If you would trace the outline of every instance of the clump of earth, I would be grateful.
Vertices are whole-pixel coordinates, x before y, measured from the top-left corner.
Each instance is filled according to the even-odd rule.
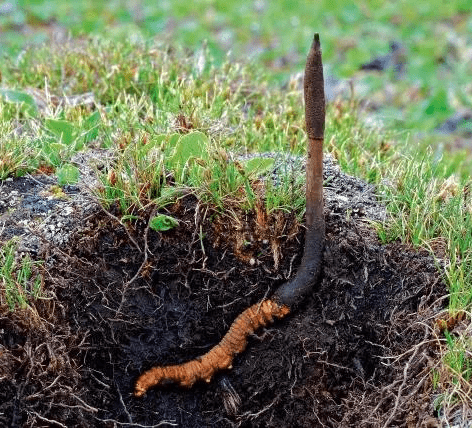
[[[166,232],[156,232],[147,227],[151,209],[138,220],[125,226],[118,221],[118,209],[103,210],[88,190],[88,185],[64,186],[58,194],[55,177],[33,175],[0,183],[0,243],[17,235],[20,251],[43,261],[43,295],[25,308],[10,312],[2,299],[0,307],[0,426],[17,427],[140,427],[163,426],[196,427],[326,427],[439,426],[432,403],[431,365],[435,350],[431,342],[431,321],[444,307],[446,290],[434,261],[427,253],[397,243],[381,245],[371,222],[386,219],[385,209],[377,200],[374,187],[342,173],[331,159],[325,160],[325,198],[326,244],[322,274],[316,287],[298,311],[251,337],[247,350],[235,358],[232,370],[219,373],[210,384],[200,383],[188,390],[172,386],[152,389],[142,398],[133,397],[133,386],[138,374],[154,365],[182,363],[205,353],[221,339],[236,316],[249,306],[270,295],[282,283],[295,274],[303,249],[304,230],[292,213],[275,213],[265,217],[263,229],[255,213],[218,213],[188,194],[162,212],[177,218],[179,226]]]

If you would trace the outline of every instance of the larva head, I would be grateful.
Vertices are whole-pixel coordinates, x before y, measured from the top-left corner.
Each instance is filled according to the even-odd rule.
[[[141,397],[145,395],[147,391],[145,387],[141,385],[140,381],[138,380],[135,385],[135,389],[134,393],[135,397]]]
[[[176,367],[178,368],[181,366],[173,366],[167,367],[161,367],[157,366],[150,369],[139,376],[135,384],[134,396],[139,397],[144,396],[149,389],[158,385],[163,386],[169,385],[175,383],[178,378],[172,374]],[[169,367],[171,369],[171,373],[169,376]]]
[[[145,395],[148,390],[154,386],[158,385],[162,383],[163,371],[161,367],[154,367],[149,370],[141,374],[136,381],[135,386],[134,395],[137,397],[141,397]]]

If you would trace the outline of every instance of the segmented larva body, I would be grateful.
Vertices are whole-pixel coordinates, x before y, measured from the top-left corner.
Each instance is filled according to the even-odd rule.
[[[240,314],[232,324],[229,330],[220,342],[207,353],[191,361],[177,365],[154,367],[140,375],[136,382],[134,395],[141,398],[151,387],[173,383],[183,387],[191,387],[196,381],[203,380],[209,383],[215,373],[220,370],[232,368],[232,362],[235,355],[245,350],[247,343],[247,337],[259,328],[267,325],[277,318],[284,318],[290,311],[288,306],[279,304],[273,300],[265,300],[250,307]]]

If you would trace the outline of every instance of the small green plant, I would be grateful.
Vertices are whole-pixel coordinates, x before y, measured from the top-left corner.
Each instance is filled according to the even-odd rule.
[[[36,169],[38,165],[38,160],[39,152],[32,143],[29,135],[18,135],[13,121],[3,120],[2,116],[4,107],[0,100],[0,181],[10,176],[21,176]]]
[[[16,260],[16,242],[12,240],[4,244],[0,251],[0,282],[1,286],[0,290],[5,299],[9,309],[13,311],[15,307],[24,308],[28,305],[28,295],[35,299],[41,297],[41,276],[34,273],[34,267],[40,263],[32,261],[29,255],[25,255],[21,260]]]
[[[205,168],[204,172],[195,183],[201,198],[221,209],[228,203],[227,206],[245,200],[245,191],[251,192],[247,185],[246,179],[238,166],[238,164],[231,160],[225,150],[214,150],[210,159]]]
[[[71,154],[81,147],[81,143],[77,143],[77,135],[76,130],[73,124],[66,120],[47,119],[45,122],[45,135],[38,138],[37,143],[41,148],[41,153],[48,164],[58,167],[66,160],[70,158]]]
[[[175,147],[172,148],[172,155],[165,164],[174,172],[176,181],[179,183],[185,183],[186,174],[192,175],[197,174],[201,164],[208,160],[209,145],[210,145],[208,137],[201,132],[194,132],[181,136],[175,143]],[[171,137],[169,140],[171,145],[175,139]]]
[[[98,173],[102,186],[97,189],[97,194],[107,208],[113,203],[118,203],[122,215],[136,215],[154,200],[160,197],[163,186],[165,182],[164,155],[160,147],[162,140],[161,134],[150,140],[147,133],[143,131],[135,137],[133,141],[129,142],[118,155],[113,165],[103,172]]]
[[[470,352],[472,345],[470,337],[470,324],[465,332],[455,333],[449,332],[447,329],[443,331],[444,337],[441,354],[442,360],[442,364],[437,366],[432,372],[432,379],[433,387],[439,392],[434,401],[434,407],[442,412],[448,411],[466,403],[470,403],[470,396],[472,373],[472,360]]]
[[[64,120],[50,119],[45,120],[45,126],[48,131],[54,136],[56,141],[65,145],[70,146],[77,138],[76,130],[74,126],[70,121]]]
[[[38,112],[38,108],[36,102],[32,96],[27,93],[23,91],[0,88],[0,98],[5,102],[19,106],[19,111],[28,115],[33,116],[37,116]]]
[[[48,193],[57,199],[67,199],[68,197],[69,196],[65,193],[63,188],[59,185],[51,185],[48,189]]]
[[[466,349],[471,347],[471,343],[464,343],[464,337],[458,338],[454,338],[446,329],[444,332],[447,344],[447,350],[443,357],[444,362],[450,369],[452,373],[452,383],[457,384],[463,381],[468,382],[472,379],[472,359]]]
[[[95,112],[90,115],[80,119],[80,123],[75,123],[71,120],[51,118],[46,119],[44,123],[44,131],[43,135],[37,137],[36,143],[45,162],[55,167],[59,167],[75,153],[85,148],[85,146],[96,138],[98,134],[98,129],[102,118],[98,112]]]
[[[70,184],[74,184],[78,182],[80,174],[79,169],[73,165],[67,164],[62,166],[56,170],[56,174],[58,179],[58,184],[61,186]]]
[[[242,162],[244,169],[245,173],[249,176],[256,177],[260,175],[264,174],[272,170],[275,161],[273,158],[261,157],[256,157]]]
[[[203,200],[221,209],[237,203],[247,209],[252,209],[257,199],[252,183],[258,180],[261,184],[265,179],[262,175],[273,168],[274,160],[264,158],[242,163],[232,160],[226,150],[217,147],[203,132],[197,131],[183,135],[174,133],[149,136],[144,130],[124,146],[116,162],[105,172],[101,174],[102,187],[99,192],[102,199],[107,205],[117,202],[123,215],[129,216],[151,203],[161,207],[175,200],[179,194],[179,189],[190,188]],[[276,209],[277,198],[272,198],[271,209]],[[287,205],[293,201],[285,197],[282,202]],[[299,200],[303,201],[302,194]],[[166,183],[170,180],[172,184]]]
[[[172,217],[163,214],[159,214],[150,219],[149,223],[149,227],[155,231],[160,231],[158,232],[167,231],[174,228],[178,226],[178,221]]]
[[[304,191],[305,179],[303,175],[296,170],[291,168],[284,168],[279,174],[275,183],[270,175],[265,181],[265,201],[266,209],[268,213],[278,210],[283,210],[287,212],[295,212],[299,220],[301,222],[305,208],[305,198]]]

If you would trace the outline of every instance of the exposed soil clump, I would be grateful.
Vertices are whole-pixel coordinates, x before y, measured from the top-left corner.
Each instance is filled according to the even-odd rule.
[[[38,300],[27,310],[10,313],[2,310],[0,320],[0,426],[95,426],[264,427],[342,427],[421,426],[432,419],[429,366],[431,333],[428,326],[444,304],[445,289],[432,258],[396,243],[382,246],[366,220],[385,217],[384,209],[376,203],[372,188],[359,180],[343,175],[331,164],[325,166],[325,189],[326,249],[320,283],[299,310],[251,340],[247,350],[235,358],[233,370],[218,374],[210,384],[199,383],[190,390],[171,387],[150,390],[144,398],[132,397],[134,381],[140,372],[153,366],[183,362],[203,354],[219,341],[239,313],[268,295],[296,272],[303,248],[303,229],[290,214],[267,217],[268,226],[280,222],[279,228],[267,227],[267,237],[257,228],[257,214],[239,217],[241,223],[213,221],[216,214],[205,208],[192,196],[185,196],[167,212],[179,220],[178,228],[160,234],[148,229],[146,215],[127,230],[102,211],[86,217],[80,228],[62,248],[50,245],[42,255],[47,269],[44,286],[50,299]],[[247,241],[254,251],[237,258],[233,252],[242,232],[254,237]],[[272,233],[277,233],[278,257],[275,263]]]

